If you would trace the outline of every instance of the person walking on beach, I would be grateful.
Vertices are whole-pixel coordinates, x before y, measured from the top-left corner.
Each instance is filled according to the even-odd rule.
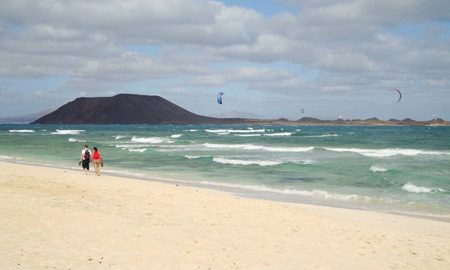
[[[94,147],[93,150],[94,150],[92,159],[95,170],[96,175],[99,176],[100,172],[100,167],[103,167],[103,160],[97,147]]]
[[[81,152],[80,161],[81,164],[83,169],[86,173],[87,174],[89,170],[89,164],[91,160],[91,153],[89,149],[87,143],[84,148]]]

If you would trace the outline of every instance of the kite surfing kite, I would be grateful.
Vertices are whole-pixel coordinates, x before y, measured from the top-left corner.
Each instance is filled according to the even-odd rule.
[[[218,104],[222,104],[222,95],[224,95],[224,93],[222,92],[218,92],[217,96],[217,100]]]
[[[398,98],[397,103],[400,102],[401,98],[402,100],[402,94],[400,90],[393,88],[395,89],[390,89],[390,91],[397,92],[399,95],[399,100]]]

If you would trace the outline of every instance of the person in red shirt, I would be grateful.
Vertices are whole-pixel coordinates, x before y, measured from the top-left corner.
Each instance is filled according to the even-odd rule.
[[[103,167],[103,160],[97,147],[94,147],[93,150],[94,150],[92,156],[92,160],[95,170],[96,175],[99,176],[100,174],[100,167]]]

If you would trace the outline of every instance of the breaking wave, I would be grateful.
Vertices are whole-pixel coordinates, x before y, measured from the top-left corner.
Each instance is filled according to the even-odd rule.
[[[178,138],[184,135],[182,134],[174,134],[169,137],[174,138]]]
[[[267,166],[274,166],[284,164],[298,164],[309,165],[314,164],[317,162],[309,159],[303,160],[294,161],[290,160],[277,161],[267,160],[245,160],[229,158],[221,157],[213,157],[213,161],[217,163],[227,164],[234,165],[239,165],[246,166],[250,165]]]
[[[184,157],[188,159],[194,159],[207,158],[211,156],[203,156],[199,155],[201,156],[193,155],[185,155]]]
[[[146,151],[148,149],[146,148],[130,148],[126,150],[129,150],[127,151],[134,152],[139,152],[141,153]]]
[[[238,165],[249,165],[268,166],[272,166],[282,164],[282,162],[271,161],[255,160],[246,160],[232,159],[215,157],[213,159],[214,162],[225,164]]]
[[[76,135],[81,134],[79,133],[86,131],[84,130],[62,130],[56,129],[56,131],[55,132],[51,132],[52,135]]]
[[[374,165],[372,165],[369,170],[373,172],[386,172],[388,169],[378,166]]]
[[[22,129],[18,130],[9,130],[9,132],[14,133],[32,133],[36,132],[34,130],[26,129]]]
[[[412,149],[389,148],[383,149],[371,149],[349,148],[331,148],[325,147],[327,148],[323,148],[328,151],[341,152],[348,152],[357,153],[369,157],[388,157],[400,155],[406,156],[429,155],[450,155],[450,152],[438,151],[432,151]]]
[[[264,134],[264,136],[290,136],[293,134],[290,132],[284,132],[282,133],[278,133]]]
[[[441,192],[445,192],[447,191],[441,188],[430,187],[420,186],[415,185],[410,182],[409,182],[402,186],[402,189],[408,192],[413,193],[428,193]]]
[[[86,140],[81,140],[73,138],[69,138],[68,141],[71,142],[86,142]]]
[[[258,150],[272,152],[304,152],[311,151],[315,148],[313,147],[271,147],[258,145],[248,144],[217,144],[205,143],[202,145],[208,148],[225,149],[232,149],[253,150]]]
[[[138,137],[134,136],[131,138],[131,142],[140,143],[161,144],[159,143],[172,143],[174,142],[165,138],[157,137]]]
[[[242,130],[224,129],[205,129],[206,132],[220,134],[220,135],[224,135],[234,133],[263,133],[267,130],[263,129],[248,129]]]

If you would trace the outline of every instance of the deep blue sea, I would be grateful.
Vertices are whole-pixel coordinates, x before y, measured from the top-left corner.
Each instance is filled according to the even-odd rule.
[[[147,178],[155,177],[187,181],[216,188],[233,188],[245,195],[273,199],[410,214],[450,219],[450,127],[425,126],[409,127],[303,126],[240,126],[152,125],[0,125],[0,159],[15,162],[32,163],[77,169],[80,153],[85,143],[98,147],[105,161],[104,172]]]

